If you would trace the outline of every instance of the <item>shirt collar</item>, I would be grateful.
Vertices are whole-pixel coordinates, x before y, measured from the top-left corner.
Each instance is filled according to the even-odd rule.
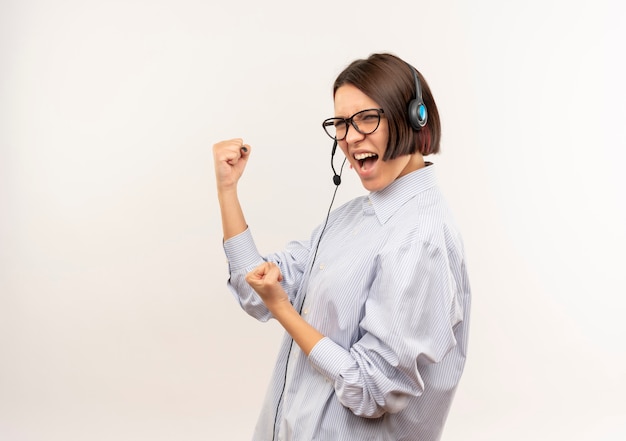
[[[382,190],[370,193],[369,200],[380,223],[384,225],[399,208],[416,195],[436,185],[434,165],[427,161],[426,166],[410,173],[395,180]]]

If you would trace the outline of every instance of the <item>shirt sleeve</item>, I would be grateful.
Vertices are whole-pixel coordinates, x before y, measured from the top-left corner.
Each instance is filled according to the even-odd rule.
[[[245,231],[225,241],[223,245],[228,262],[230,276],[227,285],[229,289],[238,301],[241,307],[251,316],[261,321],[268,321],[272,316],[261,299],[245,280],[246,275],[256,267],[265,261],[273,262],[279,267],[283,277],[281,285],[288,295],[292,304],[298,291],[309,256],[310,248],[308,242],[294,241],[290,242],[284,251],[263,256],[258,251],[250,231],[246,229]]]
[[[365,314],[360,324],[362,337],[350,348],[346,349],[327,338],[322,339],[311,351],[308,359],[316,369],[333,382],[336,393],[341,403],[358,416],[375,418],[387,413],[397,413],[407,406],[409,398],[421,395],[426,387],[420,371],[420,366],[440,362],[455,345],[454,328],[462,316],[458,299],[459,294],[451,271],[446,250],[423,242],[406,245],[388,254],[378,256],[377,273],[365,305]]]

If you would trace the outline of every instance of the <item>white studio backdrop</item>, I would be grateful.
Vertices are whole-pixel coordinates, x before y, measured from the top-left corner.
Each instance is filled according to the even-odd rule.
[[[414,64],[426,77],[438,102],[444,131],[441,155],[432,159],[465,238],[474,297],[469,359],[443,439],[448,441],[533,440],[622,440],[626,438],[626,330],[624,319],[626,226],[625,127],[624,7],[617,1],[495,1],[287,2],[170,0],[86,1],[3,0],[0,4],[0,441],[165,440],[250,440],[282,331],[276,323],[260,324],[244,314],[225,288],[227,276],[212,166],[211,145],[222,139],[242,136],[254,151],[241,185],[241,200],[261,252],[282,248],[288,240],[305,238],[324,217],[332,195],[329,143],[320,122],[333,113],[331,87],[335,77],[351,60],[386,50]],[[346,168],[335,206],[364,192],[355,176]]]

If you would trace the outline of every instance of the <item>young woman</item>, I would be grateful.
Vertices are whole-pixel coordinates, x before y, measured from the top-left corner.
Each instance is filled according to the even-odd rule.
[[[254,435],[254,441],[320,440],[325,441],[403,440],[430,441],[439,440],[465,362],[469,321],[470,289],[461,237],[435,179],[435,166],[423,156],[439,152],[440,122],[434,99],[423,77],[410,65],[391,54],[375,54],[350,64],[336,79],[333,91],[335,115],[322,123],[328,135],[336,141],[368,193],[334,210],[325,223],[314,230],[309,240],[289,242],[285,250],[265,256],[258,254],[237,197],[237,185],[253,150],[239,138],[214,144],[215,168],[224,235],[224,249],[229,262],[229,286],[245,312],[262,321],[276,319],[286,331],[272,379]]]

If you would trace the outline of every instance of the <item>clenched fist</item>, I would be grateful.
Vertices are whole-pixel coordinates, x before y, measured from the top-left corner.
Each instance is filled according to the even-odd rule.
[[[251,147],[243,142],[242,138],[236,138],[214,144],[213,149],[215,172],[218,190],[227,190],[236,187],[238,181],[243,173],[248,159],[251,152]]]
[[[283,279],[281,272],[277,265],[271,262],[265,262],[246,275],[246,281],[257,293],[261,298],[270,311],[275,307],[280,306],[284,302],[289,303],[289,299],[286,293],[280,284]]]

